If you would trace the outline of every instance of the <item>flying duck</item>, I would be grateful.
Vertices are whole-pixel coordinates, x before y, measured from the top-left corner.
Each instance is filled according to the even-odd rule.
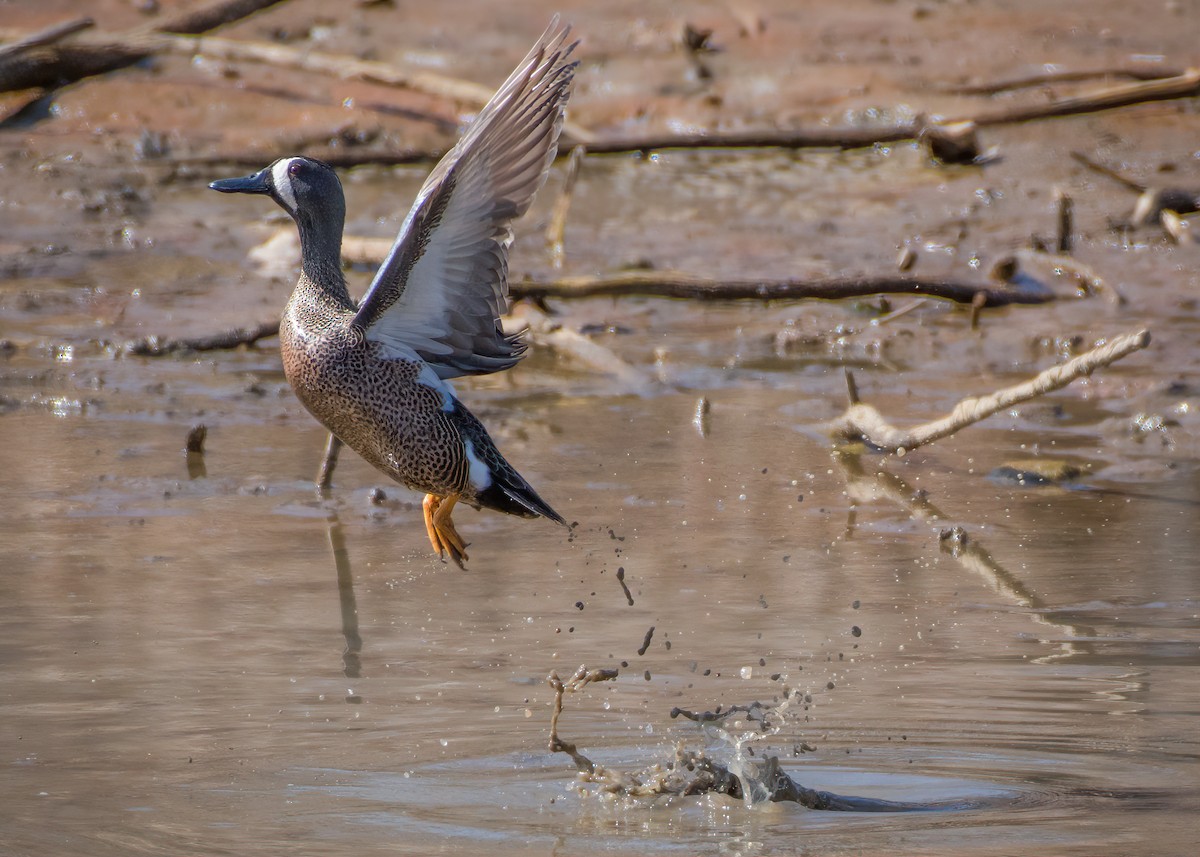
[[[331,433],[392,479],[424,494],[424,521],[433,550],[462,567],[468,553],[450,515],[458,502],[528,518],[541,517],[566,524],[504,458],[480,421],[457,399],[448,379],[500,371],[516,365],[527,348],[519,335],[505,335],[499,320],[508,303],[507,271],[512,221],[524,214],[547,175],[556,153],[575,63],[568,60],[576,43],[566,43],[569,29],[555,20],[424,183],[390,250],[360,303],[353,303],[340,264],[346,200],[339,179],[330,165],[307,157],[285,157],[251,176],[211,182],[214,191],[268,195],[294,219],[300,235],[302,271],[281,320],[280,339],[285,375],[300,401]]]

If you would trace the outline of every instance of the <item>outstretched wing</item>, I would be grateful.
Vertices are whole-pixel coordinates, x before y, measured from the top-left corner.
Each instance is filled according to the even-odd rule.
[[[458,144],[440,161],[423,186],[390,251],[362,301],[353,322],[367,337],[398,357],[418,355],[442,378],[494,372],[514,366],[526,348],[519,336],[505,336],[498,317],[507,309],[508,250],[513,238],[510,223],[525,212],[543,182],[556,153],[569,86],[576,63],[566,61],[575,44],[564,44],[570,27],[558,27],[557,17],[519,66],[478,115]]]

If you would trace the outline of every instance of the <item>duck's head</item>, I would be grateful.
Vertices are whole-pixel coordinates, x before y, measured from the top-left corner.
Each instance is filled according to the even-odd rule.
[[[340,226],[344,218],[345,204],[341,184],[332,167],[321,161],[304,157],[290,157],[280,159],[261,171],[245,177],[219,180],[210,183],[209,188],[225,193],[265,194],[269,196],[294,218],[302,227],[317,222],[334,220]]]

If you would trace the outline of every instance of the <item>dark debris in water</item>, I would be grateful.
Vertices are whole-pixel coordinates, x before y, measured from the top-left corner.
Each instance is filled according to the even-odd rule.
[[[777,755],[756,757],[752,749],[738,746],[730,764],[719,761],[706,750],[691,750],[683,742],[677,743],[672,760],[652,765],[641,772],[628,772],[598,764],[589,758],[573,743],[562,738],[558,730],[565,694],[580,691],[593,682],[616,681],[620,672],[614,669],[589,669],[582,665],[566,681],[554,671],[546,679],[555,692],[551,722],[549,750],[569,754],[578,769],[580,782],[596,785],[600,793],[630,798],[719,794],[757,804],[768,802],[792,802],[813,810],[867,812],[911,812],[962,808],[962,802],[900,802],[838,794],[809,788],[799,783],[781,768]],[[733,714],[744,714],[764,733],[771,730],[767,715],[780,711],[787,703],[770,710],[759,701],[746,706],[732,706],[725,710],[697,713],[677,708],[672,710],[671,717],[681,716],[703,724],[720,723]],[[811,744],[801,743],[796,753],[815,751]]]
[[[1084,474],[1084,469],[1077,465],[1064,461],[1053,459],[1033,459],[1007,462],[991,471],[989,477],[992,481],[1014,483],[1023,487],[1032,487],[1054,485],[1074,481]]]

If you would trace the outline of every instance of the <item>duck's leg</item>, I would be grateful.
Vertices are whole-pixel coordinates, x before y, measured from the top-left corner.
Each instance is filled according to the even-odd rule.
[[[441,498],[433,494],[427,494],[423,501],[423,514],[429,540],[435,553],[444,555],[444,548],[433,519],[433,515],[441,503]]]
[[[451,558],[459,568],[463,568],[463,564],[468,558],[466,551],[466,544],[458,533],[451,519],[451,514],[458,500],[458,495],[450,495],[441,500],[433,515],[433,520],[439,536]]]
[[[325,494],[331,486],[333,474],[342,444],[341,440],[331,433],[328,437],[323,459],[316,482],[316,486],[319,494]]]
[[[452,561],[461,568],[468,557],[465,550],[466,545],[454,526],[451,517],[452,511],[458,499],[457,494],[444,498],[428,493],[423,502],[423,510],[427,533],[434,551],[443,556],[448,553]]]

